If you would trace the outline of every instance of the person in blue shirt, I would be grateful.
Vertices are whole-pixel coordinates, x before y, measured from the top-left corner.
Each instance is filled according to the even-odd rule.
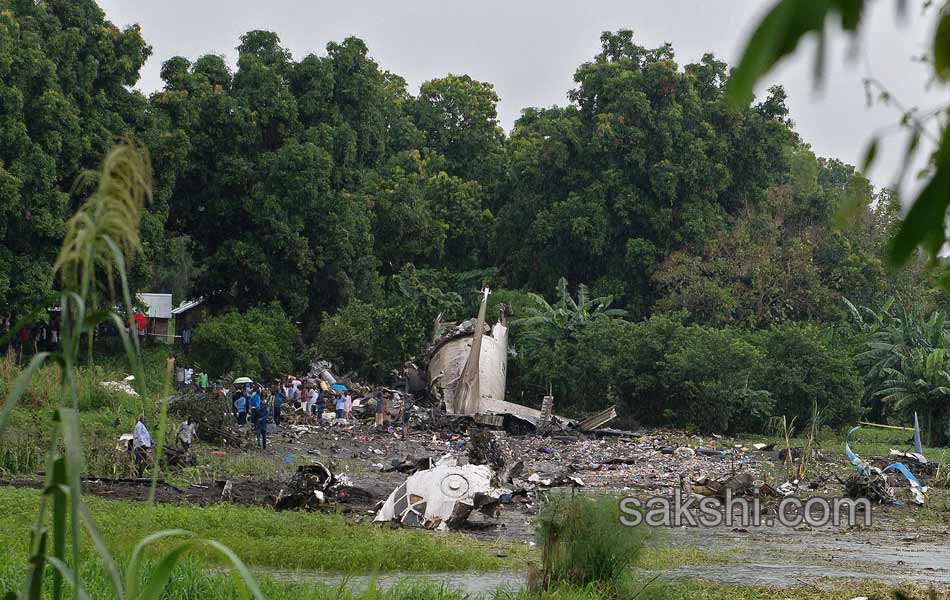
[[[257,422],[257,412],[259,411],[261,404],[261,398],[257,386],[251,389],[253,390],[249,398],[249,415],[252,424]]]
[[[235,409],[237,413],[237,420],[239,425],[244,426],[247,421],[247,400],[244,394],[241,394],[235,402]]]
[[[274,395],[273,410],[273,418],[276,427],[280,428],[281,418],[281,410],[283,402],[286,400],[286,395],[282,387],[278,386]]]

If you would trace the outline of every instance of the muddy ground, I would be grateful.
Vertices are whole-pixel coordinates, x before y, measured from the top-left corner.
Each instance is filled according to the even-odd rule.
[[[659,528],[656,538],[658,544],[699,551],[688,564],[663,571],[669,577],[699,577],[721,582],[776,586],[823,585],[830,581],[861,578],[898,583],[912,581],[950,589],[950,516],[947,490],[933,490],[929,507],[874,507],[871,527],[828,526],[817,528],[772,526]],[[713,437],[701,438],[668,431],[639,431],[632,435],[599,437],[570,434],[544,437],[493,432],[498,446],[507,461],[525,461],[524,476],[537,472],[542,477],[569,474],[583,480],[584,487],[541,488],[529,494],[527,501],[505,505],[497,521],[475,513],[470,532],[479,538],[531,544],[534,517],[543,496],[551,494],[607,494],[639,497],[666,496],[702,477],[720,479],[744,472],[775,487],[784,482],[785,467],[776,452],[733,447],[733,443]],[[403,440],[398,430],[378,432],[369,424],[312,426],[288,425],[271,436],[266,454],[276,461],[291,456],[295,462],[319,461],[353,483],[344,496],[319,508],[325,511],[342,511],[355,520],[371,520],[374,507],[407,477],[390,469],[395,461],[452,454],[465,463],[471,440],[467,434],[416,430]],[[157,491],[158,502],[206,504],[224,501],[248,505],[274,506],[276,499],[288,489],[288,481],[263,475],[259,477],[233,477],[199,486],[161,483]],[[798,494],[808,496],[840,497],[844,490],[839,482],[851,469],[840,452],[827,450],[816,454]],[[132,480],[90,480],[83,483],[87,492],[105,498],[146,499],[149,484]],[[725,456],[673,451],[683,447],[728,450]],[[226,453],[266,451],[223,448]],[[898,498],[907,501],[910,494],[901,489]],[[13,485],[37,485],[28,480]]]

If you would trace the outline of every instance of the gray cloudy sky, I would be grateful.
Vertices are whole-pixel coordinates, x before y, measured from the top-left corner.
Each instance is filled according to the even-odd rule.
[[[177,54],[192,58],[208,53],[222,54],[234,65],[239,36],[251,29],[274,30],[297,59],[311,53],[325,54],[325,44],[353,34],[365,40],[374,59],[384,68],[405,77],[413,94],[423,81],[449,73],[463,73],[494,84],[500,97],[499,118],[508,131],[523,107],[565,104],[575,68],[598,53],[601,31],[632,28],[639,43],[650,47],[671,41],[680,65],[697,60],[708,50],[731,64],[736,61],[751,27],[771,3],[758,0],[613,0],[580,2],[563,0],[484,0],[464,3],[453,0],[370,1],[270,0],[99,0],[109,19],[121,27],[138,21],[155,53],[145,66],[139,86],[146,93],[161,88],[160,63]],[[786,86],[795,127],[820,155],[837,157],[852,164],[860,163],[870,133],[899,119],[896,108],[867,108],[861,79],[869,74],[883,81],[905,105],[928,107],[939,103],[940,93],[924,91],[926,68],[909,59],[925,51],[933,13],[921,18],[914,8],[903,25],[896,24],[893,0],[874,2],[856,61],[847,61],[848,47],[841,35],[828,47],[825,84],[820,91],[813,90],[811,72],[814,45],[806,43],[796,58],[784,63],[771,79]],[[905,139],[899,135],[880,148],[878,166],[870,173],[876,185],[888,184],[897,168]]]

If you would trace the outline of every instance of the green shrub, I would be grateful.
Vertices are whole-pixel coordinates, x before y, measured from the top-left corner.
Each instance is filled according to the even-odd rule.
[[[833,330],[802,324],[790,323],[759,334],[758,343],[765,354],[758,377],[761,386],[770,392],[775,403],[774,414],[780,416],[795,417],[797,423],[804,424],[811,418],[812,404],[816,403],[824,424],[836,429],[855,422],[860,417],[863,386],[848,349],[834,341]]]
[[[41,440],[35,437],[13,433],[0,434],[0,476],[32,474],[41,469],[46,460],[45,451],[40,444]]]
[[[509,363],[509,394],[515,401],[537,401],[551,386],[561,412],[574,415],[618,404],[621,425],[643,424],[688,427],[720,433],[762,432],[771,417],[784,415],[802,425],[812,417],[812,402],[816,402],[822,417],[822,423],[836,429],[858,420],[863,387],[845,342],[836,338],[834,330],[813,325],[791,323],[758,333],[735,328],[685,327],[676,316],[658,315],[638,323],[616,318],[595,318],[571,335],[560,336],[532,349],[529,356],[517,351]],[[511,340],[515,350],[521,350],[520,332],[516,329]]]
[[[345,371],[355,371],[364,377],[377,381],[382,381],[403,362],[413,357],[425,347],[433,326],[420,321],[414,308],[405,304],[391,306],[353,301],[332,316],[325,315],[316,343],[316,352],[321,358],[329,360]]]
[[[745,340],[741,332],[730,329],[715,329],[693,326],[681,329],[673,343],[673,349],[664,358],[660,367],[664,384],[668,391],[668,400],[664,412],[665,419],[674,424],[695,426],[701,430],[732,433],[737,431],[740,424],[758,429],[765,424],[766,413],[760,423],[749,423],[751,411],[768,412],[768,401],[762,393],[751,389],[749,385],[753,371],[763,358],[763,353]]]
[[[677,320],[664,316],[655,316],[641,322],[632,323],[615,319],[602,320],[591,325],[580,339],[581,348],[594,350],[586,362],[586,368],[590,374],[590,381],[603,381],[607,383],[607,396],[621,406],[623,414],[642,422],[659,423],[664,422],[669,400],[664,375],[660,369],[665,357],[673,348],[683,327]]]
[[[320,357],[331,361],[345,371],[353,371],[370,380],[384,381],[392,371],[408,360],[417,357],[430,341],[435,319],[441,313],[446,320],[463,318],[463,299],[456,293],[443,291],[426,283],[412,266],[408,265],[398,274],[387,279],[385,293],[382,298],[371,301],[353,301],[331,316],[325,314],[315,345],[315,351]]]
[[[528,358],[518,353],[509,366],[513,390],[525,397],[540,397],[550,385],[564,412],[586,412],[618,404],[621,424],[630,425],[635,422],[657,425],[687,426],[717,432],[760,431],[772,413],[773,402],[768,392],[754,385],[753,374],[764,353],[749,342],[747,334],[739,329],[715,329],[696,326],[684,327],[675,317],[655,316],[637,323],[615,318],[594,318],[573,336],[562,336],[545,345],[535,347]]]
[[[299,331],[276,302],[268,305],[253,308],[243,313],[232,311],[209,319],[195,328],[192,351],[195,359],[201,368],[207,371],[211,377],[216,378],[226,373],[250,377],[256,380],[268,380],[292,371],[304,357],[303,346]]]
[[[621,514],[618,499],[610,496],[587,497],[582,496],[569,499],[555,499],[545,506],[536,520],[536,534],[542,553],[544,583],[550,588],[565,584],[581,587],[592,585],[601,591],[608,592],[617,589],[630,569],[636,565],[648,537],[646,526],[626,527],[619,522]]]

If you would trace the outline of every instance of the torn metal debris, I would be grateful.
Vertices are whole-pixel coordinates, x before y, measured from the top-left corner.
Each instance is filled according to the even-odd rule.
[[[493,486],[494,471],[488,465],[469,465],[459,466],[453,457],[446,455],[431,469],[417,471],[393,491],[377,512],[374,522],[397,522],[408,527],[422,527],[432,529],[460,528],[474,510],[478,510],[492,517],[499,507],[503,495],[513,493],[509,489]]]
[[[610,407],[583,420],[577,423],[577,428],[583,432],[590,432],[602,427],[617,417],[616,406],[610,406]]]
[[[430,393],[441,401],[448,415],[485,416],[485,420],[494,420],[496,415],[513,415],[519,418],[530,420],[535,431],[541,422],[541,411],[505,400],[508,345],[508,330],[506,314],[502,311],[497,322],[489,328],[486,323],[487,302],[490,290],[486,288],[481,291],[482,297],[477,319],[459,324],[436,324],[436,338],[428,354],[428,381]]]
[[[273,506],[277,511],[295,509],[315,509],[329,502],[331,498],[341,500],[347,497],[350,483],[345,477],[337,476],[324,464],[317,462],[312,464],[299,466],[296,472],[288,484],[287,490],[280,490]]]
[[[861,427],[856,425],[847,434],[844,446],[846,455],[854,467],[856,472],[845,481],[845,489],[848,496],[854,498],[865,497],[874,502],[892,504],[897,503],[893,490],[889,484],[885,473],[890,470],[899,472],[909,483],[914,502],[919,505],[923,505],[926,501],[927,487],[923,486],[906,465],[899,463],[892,463],[883,468],[871,465],[860,458],[851,449],[849,444],[852,434]]]
[[[727,500],[727,493],[735,498],[742,497],[750,498],[757,497],[769,497],[778,498],[790,494],[781,490],[777,490],[764,482],[756,481],[752,473],[739,473],[729,477],[717,480],[706,477],[702,477],[691,482],[691,491],[702,496],[719,498],[721,500]]]

